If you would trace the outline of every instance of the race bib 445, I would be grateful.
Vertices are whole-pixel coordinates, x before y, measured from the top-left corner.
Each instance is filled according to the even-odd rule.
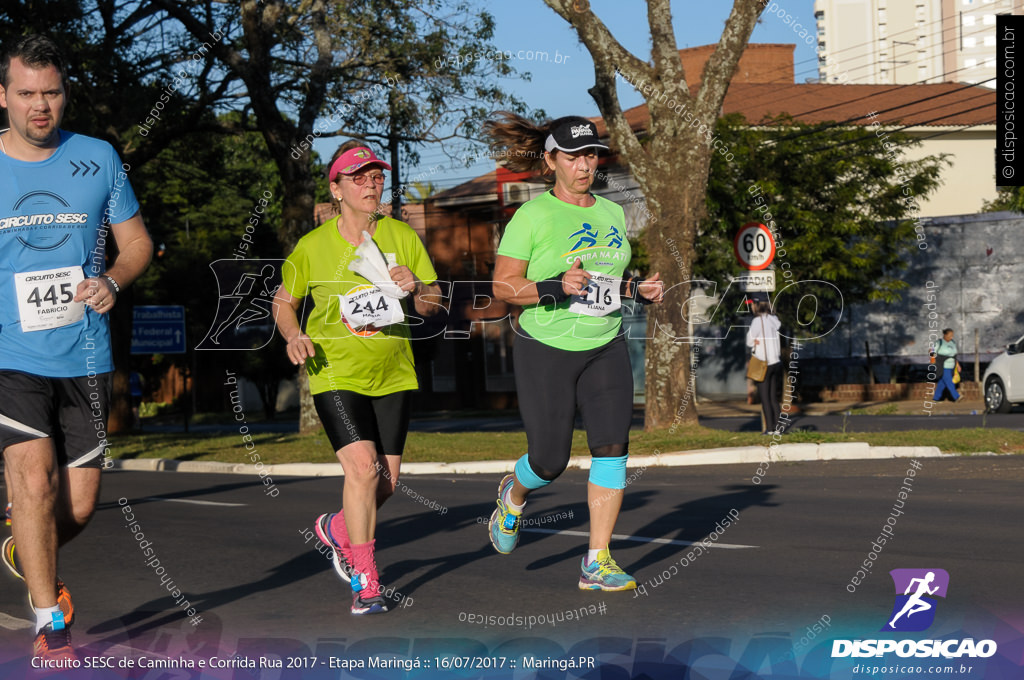
[[[72,324],[82,320],[86,303],[73,301],[78,284],[85,279],[81,266],[63,268],[19,273],[14,275],[20,320],[22,330],[26,332],[56,328]]]

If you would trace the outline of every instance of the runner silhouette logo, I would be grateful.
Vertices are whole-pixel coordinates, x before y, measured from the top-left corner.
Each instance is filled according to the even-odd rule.
[[[887,624],[880,630],[909,632],[924,631],[932,625],[936,614],[937,597],[945,598],[949,582],[949,573],[942,569],[897,569],[890,571],[896,594],[893,609]]]
[[[209,264],[216,278],[218,289],[217,313],[206,336],[197,346],[197,350],[254,350],[264,348],[274,336],[273,301],[281,281],[281,268],[285,261],[278,259],[222,259]]]

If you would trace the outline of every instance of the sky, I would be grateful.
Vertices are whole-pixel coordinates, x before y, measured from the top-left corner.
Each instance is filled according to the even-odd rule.
[[[475,1],[477,6],[490,12],[495,19],[496,33],[493,44],[501,50],[525,57],[512,63],[520,70],[531,72],[531,80],[501,79],[502,87],[522,100],[532,109],[541,109],[551,118],[567,115],[597,116],[600,112],[587,90],[594,84],[593,61],[569,24],[539,0],[501,0],[494,2]],[[751,42],[796,44],[795,72],[797,83],[817,76],[816,48],[805,43],[794,29],[796,21],[814,35],[813,0],[785,0],[785,9],[794,19],[794,25],[787,25],[770,3],[753,33]],[[681,48],[717,43],[732,5],[731,0],[672,0],[673,22],[677,44]],[[591,0],[590,6],[622,45],[644,61],[650,61],[650,45],[645,2],[640,0]],[[451,167],[441,150],[425,147],[421,152],[422,160],[418,167],[410,169],[405,179],[441,165],[429,178],[440,188],[448,188],[494,169],[493,161],[486,160],[471,167]],[[641,104],[643,100],[631,87],[619,85],[620,100],[624,109]],[[551,55],[546,63],[530,52],[544,51]],[[333,148],[319,151],[329,158]]]

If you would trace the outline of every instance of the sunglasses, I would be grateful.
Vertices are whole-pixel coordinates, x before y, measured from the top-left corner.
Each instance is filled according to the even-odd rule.
[[[376,174],[359,175],[351,176],[343,175],[343,177],[348,177],[357,186],[362,186],[366,184],[367,180],[373,180],[374,183],[378,185],[383,185],[385,178],[383,173],[374,173]]]

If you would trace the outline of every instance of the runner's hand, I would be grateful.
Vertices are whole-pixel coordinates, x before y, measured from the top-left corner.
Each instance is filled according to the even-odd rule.
[[[586,271],[582,269],[581,260],[577,258],[571,268],[562,277],[563,291],[569,295],[577,295],[585,298],[585,292],[589,285],[589,278]]]
[[[287,341],[287,353],[290,360],[294,365],[302,365],[307,358],[313,358],[315,355],[315,349],[309,336],[303,333],[298,333]]]
[[[116,293],[109,281],[103,277],[86,278],[78,284],[74,301],[79,302],[83,301],[98,313],[103,314],[109,312],[113,307],[116,301]]]
[[[660,274],[656,273],[642,282],[637,289],[637,293],[644,298],[654,303],[662,302],[664,297],[664,282],[660,280]]]
[[[399,286],[402,290],[411,292],[417,290],[418,282],[415,276],[407,266],[401,265],[390,268],[389,272],[392,281]]]

